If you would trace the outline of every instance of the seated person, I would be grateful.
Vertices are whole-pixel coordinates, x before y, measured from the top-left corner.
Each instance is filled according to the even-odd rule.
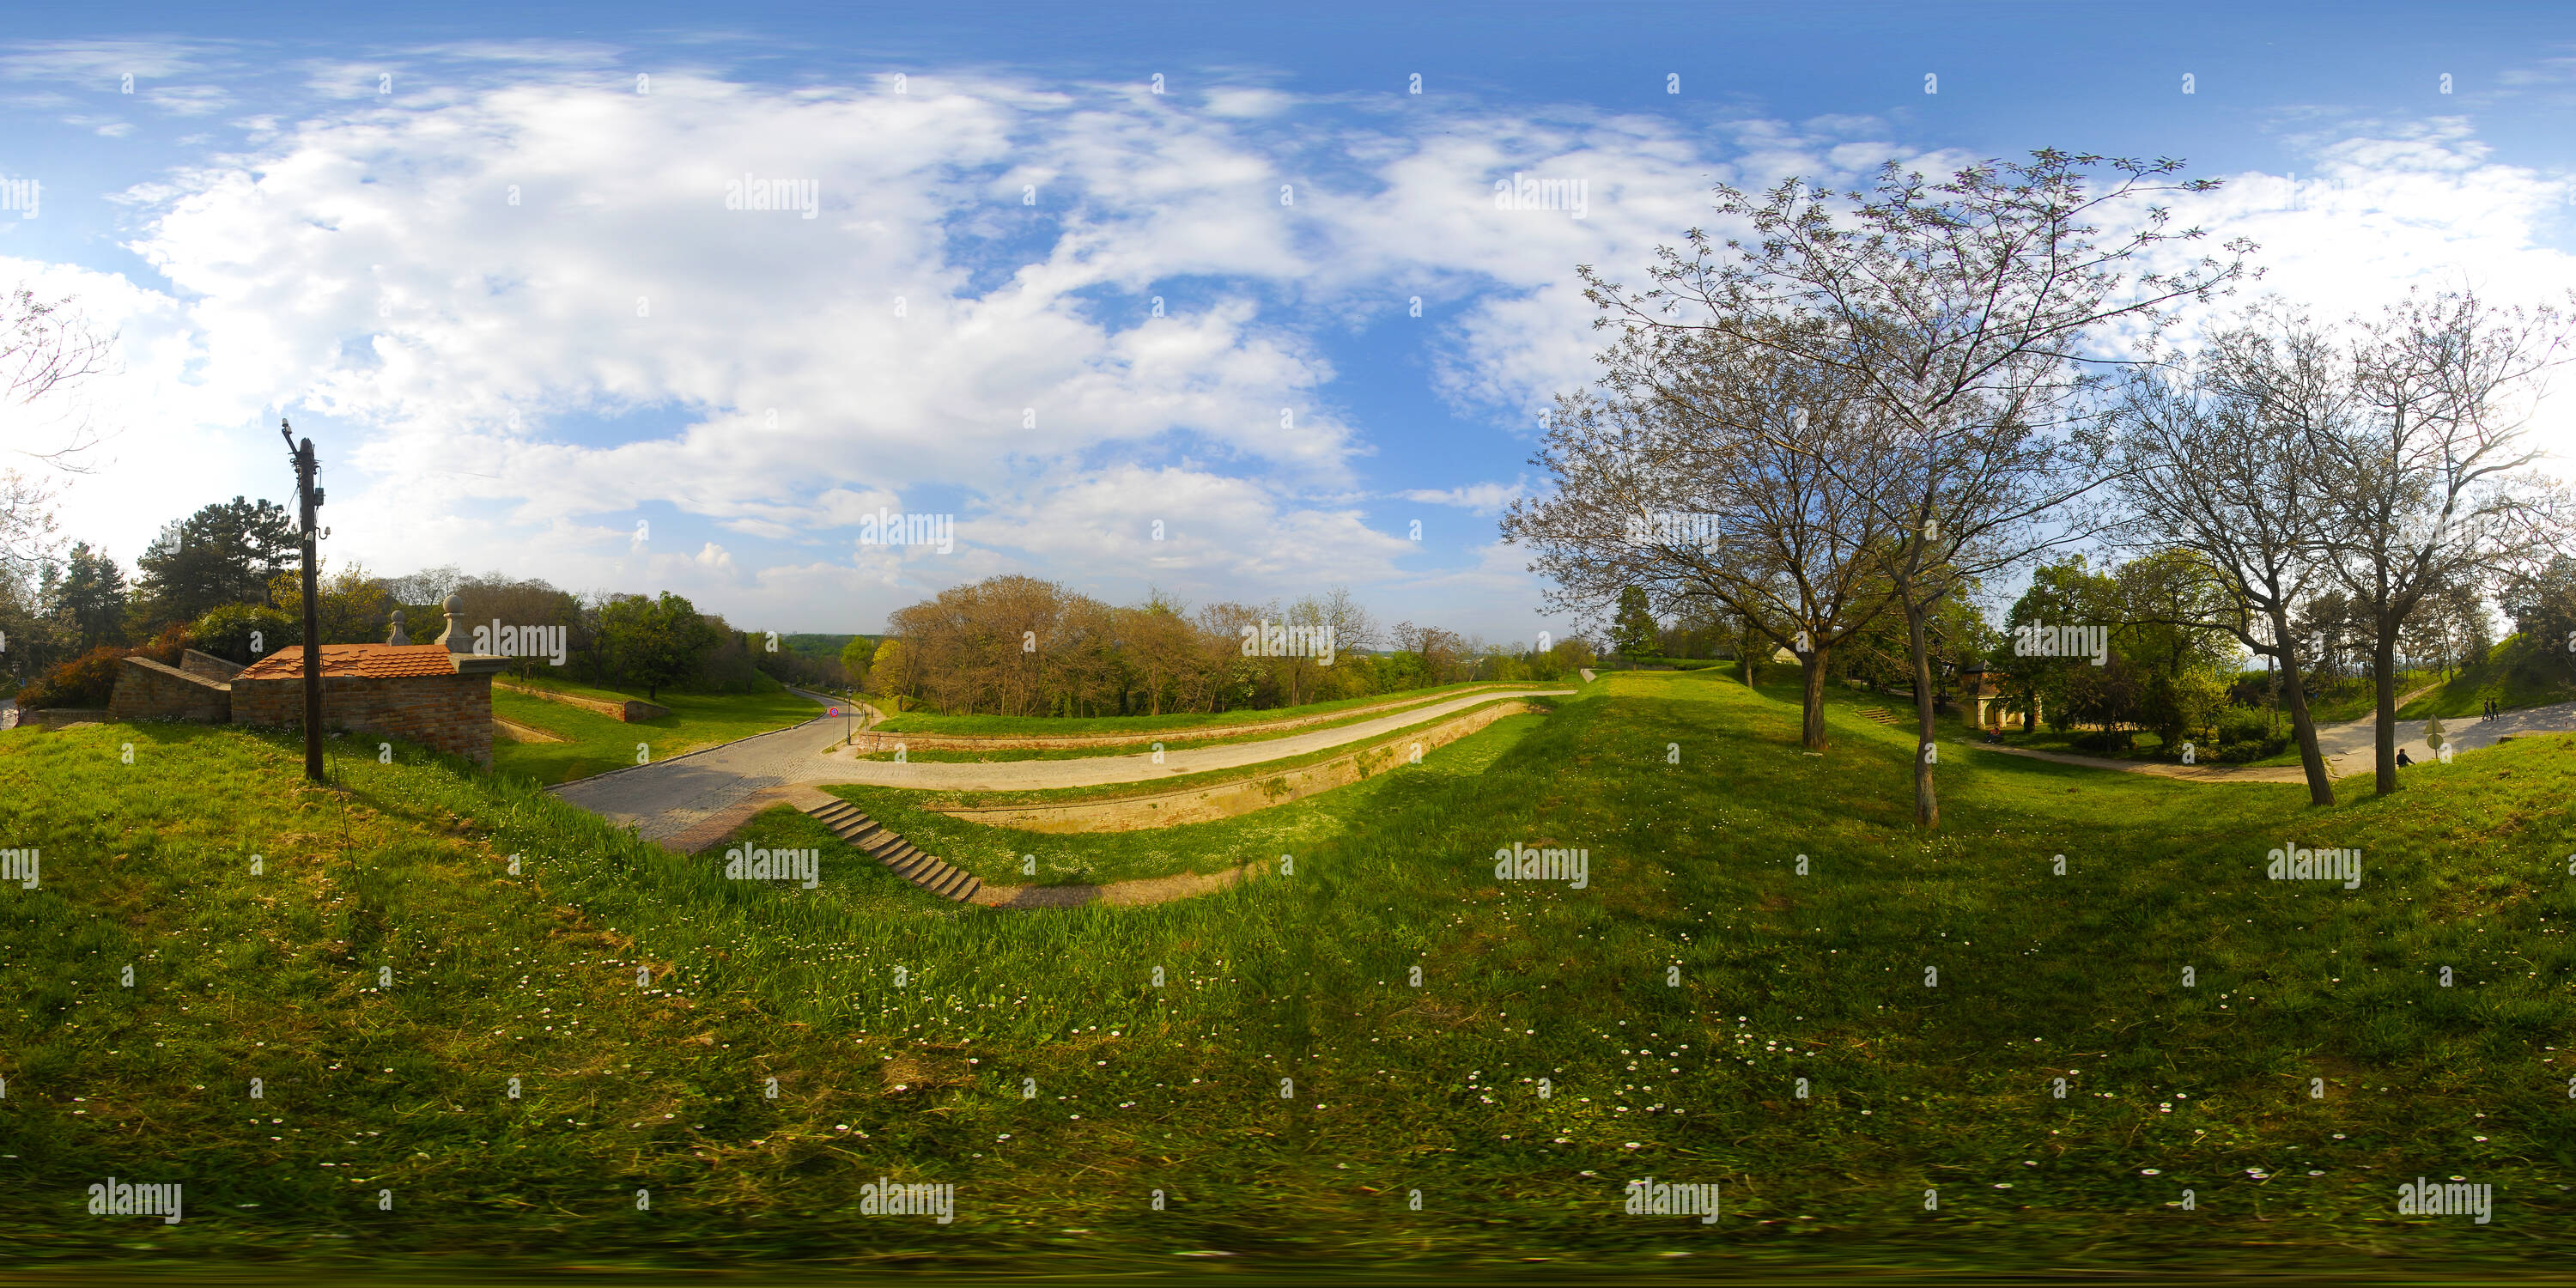
[[[2397,751],[2396,762],[2399,767],[2408,767],[2413,763],[2405,748],[2401,747]]]

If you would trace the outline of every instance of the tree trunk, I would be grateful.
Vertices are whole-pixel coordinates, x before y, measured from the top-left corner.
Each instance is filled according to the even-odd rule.
[[[1925,614],[1908,589],[1900,592],[1906,616],[1913,669],[1920,744],[1914,758],[1915,820],[1919,827],[1930,828],[1938,826],[1938,808],[1932,774],[1936,743],[1936,728]]]
[[[2324,764],[2313,720],[2306,705],[2300,672],[2283,613],[2274,613],[2274,636],[2280,650],[2276,680],[2291,712],[2295,736],[2300,746],[2302,763],[2314,805],[2331,806],[2335,804],[2332,782]]]
[[[2395,631],[2391,630],[2375,631],[2374,651],[2375,689],[2374,717],[2376,794],[2385,796],[2398,790],[2395,735],[2396,679],[2394,668]]]
[[[1827,659],[1826,650],[1819,648],[1803,659],[1802,745],[1808,750],[1821,752],[1827,748],[1828,742],[1822,708],[1822,701]]]

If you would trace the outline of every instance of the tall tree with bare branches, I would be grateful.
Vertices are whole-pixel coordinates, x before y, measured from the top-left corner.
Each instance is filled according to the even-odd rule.
[[[2227,611],[2201,624],[2224,630],[2253,652],[2276,660],[2313,804],[2336,802],[2302,684],[2309,663],[2295,617],[2325,573],[2316,558],[2334,500],[2321,446],[2352,414],[2331,345],[2296,316],[2267,310],[2213,336],[2191,364],[2141,372],[2130,384],[2123,409],[2121,494],[2133,516],[2129,534],[2141,545],[2184,548],[2200,554],[2223,590]]]
[[[2321,457],[2330,474],[2340,521],[2325,534],[2326,563],[2369,623],[2374,675],[2375,791],[2383,796],[2398,789],[2395,755],[2396,648],[2409,619],[2432,591],[2514,561],[2550,542],[2551,496],[2531,478],[2517,476],[2540,455],[2524,436],[2548,372],[2569,358],[2569,319],[2555,308],[2499,308],[2470,292],[2412,293],[2360,327],[2349,348],[2351,396],[2358,413],[2321,438]]]
[[[1917,824],[1937,825],[1934,689],[1927,624],[1942,603],[1976,581],[2086,532],[2062,512],[2107,479],[2100,389],[2107,369],[2125,360],[2100,348],[2115,322],[2154,335],[2182,303],[2210,299],[2240,275],[2250,242],[2227,242],[2228,262],[2207,255],[2164,271],[2145,267],[2162,243],[2201,239],[2203,229],[2172,230],[2160,194],[2209,191],[2218,181],[2175,179],[2182,164],[2039,150],[2026,161],[1970,164],[1939,184],[1889,163],[1870,192],[1834,193],[1792,178],[1757,198],[1721,185],[1717,212],[1751,227],[1751,244],[1689,230],[1686,249],[1663,248],[1651,290],[1631,294],[1584,268],[1590,298],[1650,327],[1719,333],[1839,371],[1867,411],[1839,418],[1855,432],[1819,461],[1897,532],[1879,559],[1908,625],[1920,741],[1914,772]],[[2127,221],[2106,237],[2102,220]]]

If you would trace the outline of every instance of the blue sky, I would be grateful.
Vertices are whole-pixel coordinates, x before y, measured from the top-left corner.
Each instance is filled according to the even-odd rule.
[[[1857,179],[1890,157],[1929,169],[2041,147],[2180,157],[2229,185],[2180,217],[2261,242],[2266,288],[2336,317],[2421,283],[2548,299],[2576,285],[2568,250],[2576,18],[2535,8],[2358,6],[1794,5],[889,6],[464,5],[431,22],[321,6],[62,9],[18,16],[0,50],[0,178],[41,183],[39,210],[0,210],[0,286],[22,281],[122,331],[120,371],[65,403],[0,418],[10,446],[43,448],[82,420],[106,437],[60,500],[65,530],[131,560],[161,522],[232,494],[283,495],[280,413],[322,444],[333,556],[391,574],[447,562],[591,588],[680,591],[745,626],[874,631],[886,612],[966,579],[1023,571],[1125,602],[1156,586],[1194,602],[1287,600],[1345,583],[1382,618],[1438,622],[1503,641],[1583,623],[1545,613],[1521,552],[1496,543],[1496,510],[1526,488],[1541,406],[1592,378],[1577,262],[1634,281],[1656,245],[1707,219],[1709,185]],[[860,544],[861,514],[954,513],[948,553]],[[1584,210],[1497,211],[1491,185],[1519,174],[1581,181]],[[812,193],[814,211],[726,209],[725,184],[749,178]],[[2576,446],[2547,408],[2543,438]]]

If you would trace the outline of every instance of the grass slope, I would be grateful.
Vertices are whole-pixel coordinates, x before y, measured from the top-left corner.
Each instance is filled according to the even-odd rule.
[[[1547,718],[1542,714],[1504,717],[1474,734],[1426,753],[1422,764],[1402,766],[1362,781],[1234,819],[1132,832],[1056,834],[985,825],[923,809],[924,792],[850,785],[830,788],[912,843],[992,884],[1099,884],[1188,873],[1211,873],[1304,851],[1367,825],[1393,783],[1408,777],[1458,778],[1479,775]],[[873,862],[811,818],[782,805],[752,820],[734,838],[764,848],[822,847],[826,865]],[[1035,872],[1023,870],[1034,859]]]
[[[45,849],[45,881],[0,922],[0,1249],[20,1264],[426,1262],[796,1265],[1075,1273],[1184,1265],[1175,1255],[1222,1249],[1239,1269],[1670,1268],[1677,1252],[1778,1271],[1832,1265],[2398,1270],[2553,1264],[2576,1231],[2569,1115],[2571,777],[2566,739],[2528,740],[2408,774],[2406,794],[2313,812],[2295,787],[2202,788],[1943,748],[1944,829],[1926,839],[1908,825],[1909,739],[1833,706],[1831,753],[1798,750],[1795,707],[1697,674],[1607,676],[1472,775],[1391,774],[1348,829],[1297,851],[1296,873],[1161,907],[1008,914],[935,903],[879,869],[830,863],[817,891],[720,879],[721,856],[673,857],[519,785],[436,760],[346,764],[346,794],[292,787],[293,747],[237,729],[164,726],[0,735],[0,837]],[[2395,1215],[2396,1184],[2419,1175],[2495,1184],[2495,1225]],[[185,1223],[85,1216],[82,1187],[108,1177],[189,1184]],[[956,1183],[957,1223],[857,1216],[858,1187],[881,1176]],[[1620,1216],[1626,1177],[1726,1184],[1721,1222]],[[2263,880],[2263,851],[2284,841],[2364,850],[2361,888]],[[1587,848],[1589,886],[1494,880],[1490,854],[1510,843]],[[265,1073],[273,1099],[252,1106],[239,1084]]]
[[[2565,662],[2559,657],[2540,657],[2536,648],[2525,636],[2515,635],[2491,648],[2488,659],[2459,671],[2438,689],[2402,706],[2397,714],[2403,719],[2478,717],[2486,700],[2495,698],[2508,710],[2576,701],[2576,686],[2563,678]]]
[[[756,693],[710,694],[663,691],[655,701],[671,709],[672,715],[631,723],[556,702],[495,687],[491,696],[495,716],[564,736],[572,741],[560,743],[518,743],[495,738],[494,769],[528,776],[543,784],[557,784],[637,763],[637,744],[644,744],[653,760],[662,760],[698,748],[794,725],[820,715],[823,708],[780,687]],[[615,700],[642,696],[557,682],[544,686],[576,694]]]

